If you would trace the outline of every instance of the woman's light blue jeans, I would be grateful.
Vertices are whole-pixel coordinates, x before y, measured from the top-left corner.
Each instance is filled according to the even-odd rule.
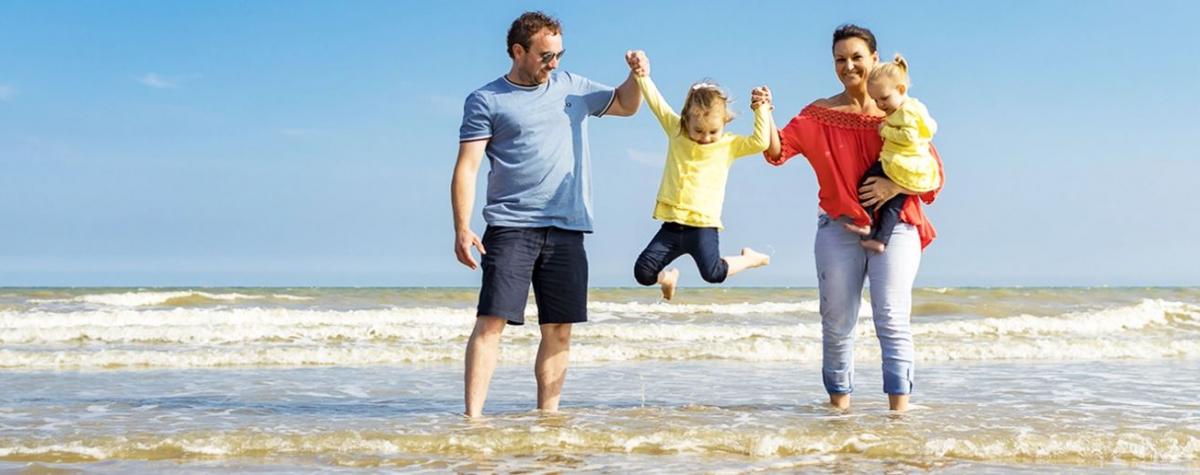
[[[831,394],[847,394],[853,391],[854,362],[853,351],[855,333],[865,279],[870,279],[870,296],[875,329],[880,343],[882,358],[883,389],[888,395],[910,394],[913,386],[914,347],[910,325],[913,284],[920,264],[921,252],[920,238],[914,226],[904,223],[897,224],[890,242],[882,255],[866,251],[859,243],[861,237],[844,229],[842,223],[849,220],[820,215],[814,247],[818,277],[823,337],[823,359],[822,372],[825,389]]]

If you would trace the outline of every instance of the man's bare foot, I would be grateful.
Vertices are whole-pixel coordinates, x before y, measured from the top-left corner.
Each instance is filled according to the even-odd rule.
[[[671,269],[660,272],[658,276],[658,282],[661,287],[662,295],[665,300],[671,300],[675,293],[677,281],[680,273],[676,267]]]
[[[861,246],[870,251],[877,253],[883,253],[885,249],[885,245],[881,242],[877,240],[871,239],[873,240],[866,240],[860,241]]]
[[[769,264],[770,260],[770,256],[757,252],[750,248],[746,247],[741,250],[741,256],[751,259],[747,268],[752,268],[765,266]]]
[[[835,408],[844,410],[849,408],[850,404],[850,394],[830,394],[830,404]]]
[[[870,227],[864,226],[858,226],[851,223],[843,223],[843,227],[848,231],[853,233],[864,237],[870,235]]]

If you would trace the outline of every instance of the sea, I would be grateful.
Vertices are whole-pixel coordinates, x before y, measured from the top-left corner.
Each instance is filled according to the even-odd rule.
[[[830,407],[821,382],[821,329],[815,288],[681,288],[674,302],[663,302],[654,288],[596,288],[589,293],[589,323],[575,325],[560,412],[537,412],[533,364],[539,337],[532,297],[526,312],[529,325],[506,327],[484,418],[463,417],[463,352],[473,325],[476,288],[0,288],[0,473],[418,472],[593,473],[986,473],[1200,472],[1200,288],[924,288],[915,290],[912,323],[917,357],[910,411],[889,412],[867,294],[857,328],[855,389],[849,410]]]

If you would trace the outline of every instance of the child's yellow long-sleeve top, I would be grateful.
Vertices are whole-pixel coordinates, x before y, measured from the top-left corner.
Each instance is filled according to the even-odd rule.
[[[729,167],[737,158],[760,153],[769,146],[769,134],[772,130],[769,106],[764,105],[755,110],[754,132],[750,137],[727,133],[711,144],[700,144],[690,139],[680,126],[680,117],[668,104],[649,77],[638,77],[637,81],[649,108],[658,120],[669,139],[667,156],[653,217],[658,220],[698,227],[710,227],[723,228],[720,219]]]
[[[927,108],[915,98],[909,97],[901,107],[887,117],[879,131],[884,142],[880,157],[884,171],[891,180],[905,189],[916,192],[926,192],[937,188],[940,184],[938,164],[929,151],[930,140],[937,131],[937,123],[929,114]]]

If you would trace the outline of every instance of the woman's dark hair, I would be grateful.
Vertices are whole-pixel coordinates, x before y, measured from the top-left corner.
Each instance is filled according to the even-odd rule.
[[[852,24],[844,24],[835,29],[833,36],[833,40],[832,44],[835,45],[840,41],[852,38],[857,38],[863,40],[867,45],[870,53],[875,53],[877,49],[876,39],[873,33],[868,29]]]
[[[549,29],[552,34],[561,34],[562,28],[558,20],[540,11],[530,11],[523,14],[513,22],[507,34],[507,52],[510,57],[514,57],[513,48],[514,44],[521,44],[525,50],[529,50],[532,37],[544,29]]]

